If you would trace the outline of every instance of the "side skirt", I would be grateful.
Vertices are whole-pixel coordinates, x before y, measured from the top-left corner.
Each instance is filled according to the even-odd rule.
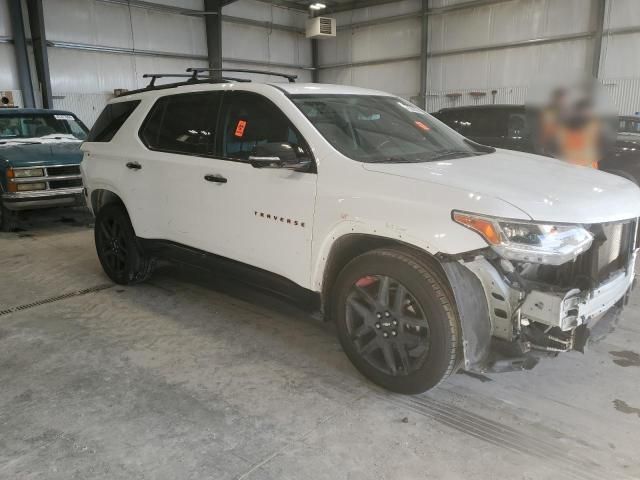
[[[257,289],[277,296],[308,312],[319,312],[321,303],[320,293],[306,289],[284,277],[250,265],[171,241],[152,239],[145,239],[138,237],[138,241],[143,249],[151,255],[160,258],[176,263],[184,264],[198,268],[202,268],[220,274],[240,283],[245,284]]]

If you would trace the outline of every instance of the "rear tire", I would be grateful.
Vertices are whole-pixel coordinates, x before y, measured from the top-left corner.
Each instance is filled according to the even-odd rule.
[[[129,217],[124,207],[118,204],[110,204],[99,210],[96,217],[94,234],[97,253],[101,264],[106,274],[116,283],[126,285],[143,282],[151,276],[155,263],[154,259],[146,254],[141,247],[137,238]]]
[[[340,272],[334,287],[333,317],[336,322],[339,339],[348,357],[360,372],[375,383],[391,391],[406,394],[417,394],[433,388],[455,371],[461,357],[459,324],[449,288],[437,270],[410,252],[387,248],[370,251],[354,259]]]
[[[11,232],[15,231],[18,227],[18,216],[17,212],[7,209],[0,200],[0,231],[5,232]]]

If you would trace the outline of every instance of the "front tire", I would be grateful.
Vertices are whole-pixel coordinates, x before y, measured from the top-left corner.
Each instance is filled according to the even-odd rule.
[[[336,322],[339,339],[347,355],[358,370],[369,379],[388,390],[405,394],[417,394],[433,388],[449,376],[459,364],[460,352],[460,329],[449,289],[442,277],[434,268],[410,252],[393,249],[379,249],[364,254],[351,261],[338,276],[334,289],[333,316]]]
[[[126,285],[143,282],[151,276],[155,260],[146,254],[139,244],[129,217],[124,207],[118,204],[111,204],[100,209],[96,217],[94,234],[97,253],[101,264],[106,274],[116,283]]]

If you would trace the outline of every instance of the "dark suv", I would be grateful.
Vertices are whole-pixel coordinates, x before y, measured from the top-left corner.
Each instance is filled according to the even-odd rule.
[[[442,109],[432,115],[465,136],[482,144],[506,149],[537,153],[533,140],[533,131],[532,118],[523,105],[482,105],[448,108]],[[599,169],[622,176],[640,184],[640,117],[619,117],[619,126],[616,140],[609,154],[599,164]]]

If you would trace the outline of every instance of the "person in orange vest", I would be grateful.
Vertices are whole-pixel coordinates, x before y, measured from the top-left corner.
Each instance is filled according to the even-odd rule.
[[[603,126],[599,118],[594,114],[591,101],[585,98],[577,101],[574,107],[558,124],[556,136],[557,153],[556,157],[573,164],[597,169],[603,154],[603,144],[602,140]]]
[[[549,103],[539,112],[539,135],[538,142],[540,154],[552,156],[556,156],[558,151],[557,138],[561,120],[566,114],[566,108],[567,90],[561,87],[553,91]]]

